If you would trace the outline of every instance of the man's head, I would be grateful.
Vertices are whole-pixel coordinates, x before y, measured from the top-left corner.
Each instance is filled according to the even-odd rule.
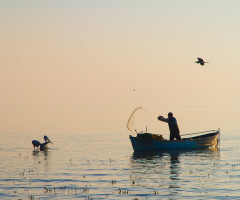
[[[168,115],[168,117],[173,117],[173,116],[172,112],[169,112]]]

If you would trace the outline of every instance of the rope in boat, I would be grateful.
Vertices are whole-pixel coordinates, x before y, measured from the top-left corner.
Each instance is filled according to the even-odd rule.
[[[205,131],[201,132],[193,133],[181,135],[182,136],[190,135],[203,133],[215,131],[217,130],[208,130],[210,131]]]

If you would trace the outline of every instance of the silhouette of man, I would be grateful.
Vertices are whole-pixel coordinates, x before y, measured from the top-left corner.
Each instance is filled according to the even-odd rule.
[[[174,115],[170,112],[168,114],[168,118],[164,118],[163,116],[159,116],[158,119],[158,120],[168,123],[170,132],[170,140],[174,140],[175,137],[177,140],[181,140],[180,132],[179,129],[176,118],[172,116]]]

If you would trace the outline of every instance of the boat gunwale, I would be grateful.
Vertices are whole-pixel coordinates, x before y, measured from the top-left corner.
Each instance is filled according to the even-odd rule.
[[[218,130],[214,131],[214,132],[201,135],[188,138],[184,138],[181,140],[169,140],[165,139],[161,140],[163,139],[146,138],[139,138],[136,136],[129,135],[130,139],[133,138],[137,140],[144,140],[157,141],[172,142],[170,143],[175,142],[193,141],[205,140],[207,139],[215,136],[220,134],[220,132],[221,131]],[[207,138],[206,135],[209,135]]]

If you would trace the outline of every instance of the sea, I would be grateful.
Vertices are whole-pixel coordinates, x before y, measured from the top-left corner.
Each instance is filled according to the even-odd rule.
[[[144,200],[161,199],[240,199],[239,185],[240,181],[240,107],[194,107],[190,108],[183,107],[179,108],[154,108],[146,109],[140,108],[133,114],[134,108],[123,109],[109,108],[98,108],[62,110],[1,110],[0,145],[0,199],[33,200],[54,199],[58,200],[69,199],[92,199],[96,200],[103,199]],[[129,135],[136,135],[136,132],[148,132],[162,134],[167,139],[169,133],[167,124],[157,121],[157,115],[167,116],[168,111],[172,112],[177,119],[181,131],[181,135],[210,130],[220,129],[220,143],[218,147],[210,149],[181,151],[134,152],[129,139]],[[31,142],[35,139],[43,143],[43,135],[47,135],[52,142],[45,151],[34,149]]]

